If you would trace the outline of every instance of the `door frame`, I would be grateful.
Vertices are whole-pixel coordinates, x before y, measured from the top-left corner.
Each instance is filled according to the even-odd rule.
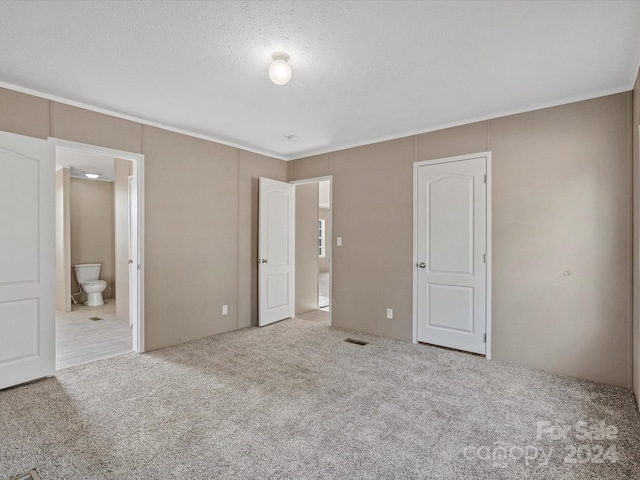
[[[333,175],[327,175],[327,176],[308,178],[288,182],[291,184],[297,185],[318,183],[324,181],[329,181],[329,201],[331,216],[329,223],[329,230],[333,233],[333,219],[334,215],[333,198]],[[329,300],[329,326],[333,325],[332,319],[333,311],[333,264],[333,239],[329,239],[327,243],[329,246]]]
[[[101,155],[132,161],[133,167],[133,176],[136,180],[137,194],[137,220],[136,224],[137,230],[137,279],[137,299],[130,298],[129,301],[136,300],[136,308],[137,314],[133,321],[133,350],[138,353],[145,353],[144,285],[144,160],[144,155],[110,148],[91,145],[57,138],[49,136],[48,140],[56,146],[56,152],[59,147],[86,153]],[[128,279],[131,283],[131,274]],[[130,305],[130,313],[132,308]]]
[[[492,274],[492,186],[492,161],[491,150],[478,153],[414,162],[413,167],[413,289],[413,314],[412,343],[417,343],[418,317],[418,272],[417,268],[418,258],[418,168],[424,166],[475,159],[481,157],[486,158],[487,191],[486,204],[486,295],[485,303],[486,327],[486,358],[491,360],[492,344],[492,306],[491,302],[492,294],[491,284]]]

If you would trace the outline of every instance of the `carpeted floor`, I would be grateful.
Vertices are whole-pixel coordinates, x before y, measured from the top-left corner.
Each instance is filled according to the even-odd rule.
[[[262,328],[249,328],[142,355],[132,353],[62,370],[53,378],[0,392],[0,480],[4,480],[35,467],[43,480],[132,479],[251,479],[257,478],[326,479],[528,479],[640,479],[640,419],[629,390],[558,376],[451,351],[336,330],[299,320],[288,320]],[[369,345],[360,346],[344,342],[347,336],[367,340]]]

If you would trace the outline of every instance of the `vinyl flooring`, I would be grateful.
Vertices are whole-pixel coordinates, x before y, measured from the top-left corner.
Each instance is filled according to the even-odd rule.
[[[56,312],[56,370],[132,351],[132,332],[129,325],[116,320],[115,311],[115,301],[109,298],[102,307],[89,307],[82,305],[74,305],[71,312]],[[91,320],[90,317],[97,317],[101,320]]]

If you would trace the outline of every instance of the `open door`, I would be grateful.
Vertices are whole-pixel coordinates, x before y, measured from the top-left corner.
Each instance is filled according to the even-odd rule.
[[[258,272],[259,283],[258,288],[259,305],[258,312],[258,326],[264,326],[295,315],[295,185],[261,177],[259,185],[259,231]]]
[[[55,223],[55,193],[54,188],[55,146],[46,141],[0,131],[0,230],[0,389],[55,374]]]

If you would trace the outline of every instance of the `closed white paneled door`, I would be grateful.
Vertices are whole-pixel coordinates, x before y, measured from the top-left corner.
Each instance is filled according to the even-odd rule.
[[[55,286],[54,225],[55,203],[54,184],[55,148],[51,143],[38,139],[0,132],[0,389],[55,374]]]
[[[258,268],[259,286],[258,293],[259,301],[258,324],[262,326],[295,316],[295,185],[260,177],[259,190],[259,235]]]
[[[422,165],[417,169],[417,341],[483,354],[486,352],[487,267],[486,263],[487,243],[487,157]]]

